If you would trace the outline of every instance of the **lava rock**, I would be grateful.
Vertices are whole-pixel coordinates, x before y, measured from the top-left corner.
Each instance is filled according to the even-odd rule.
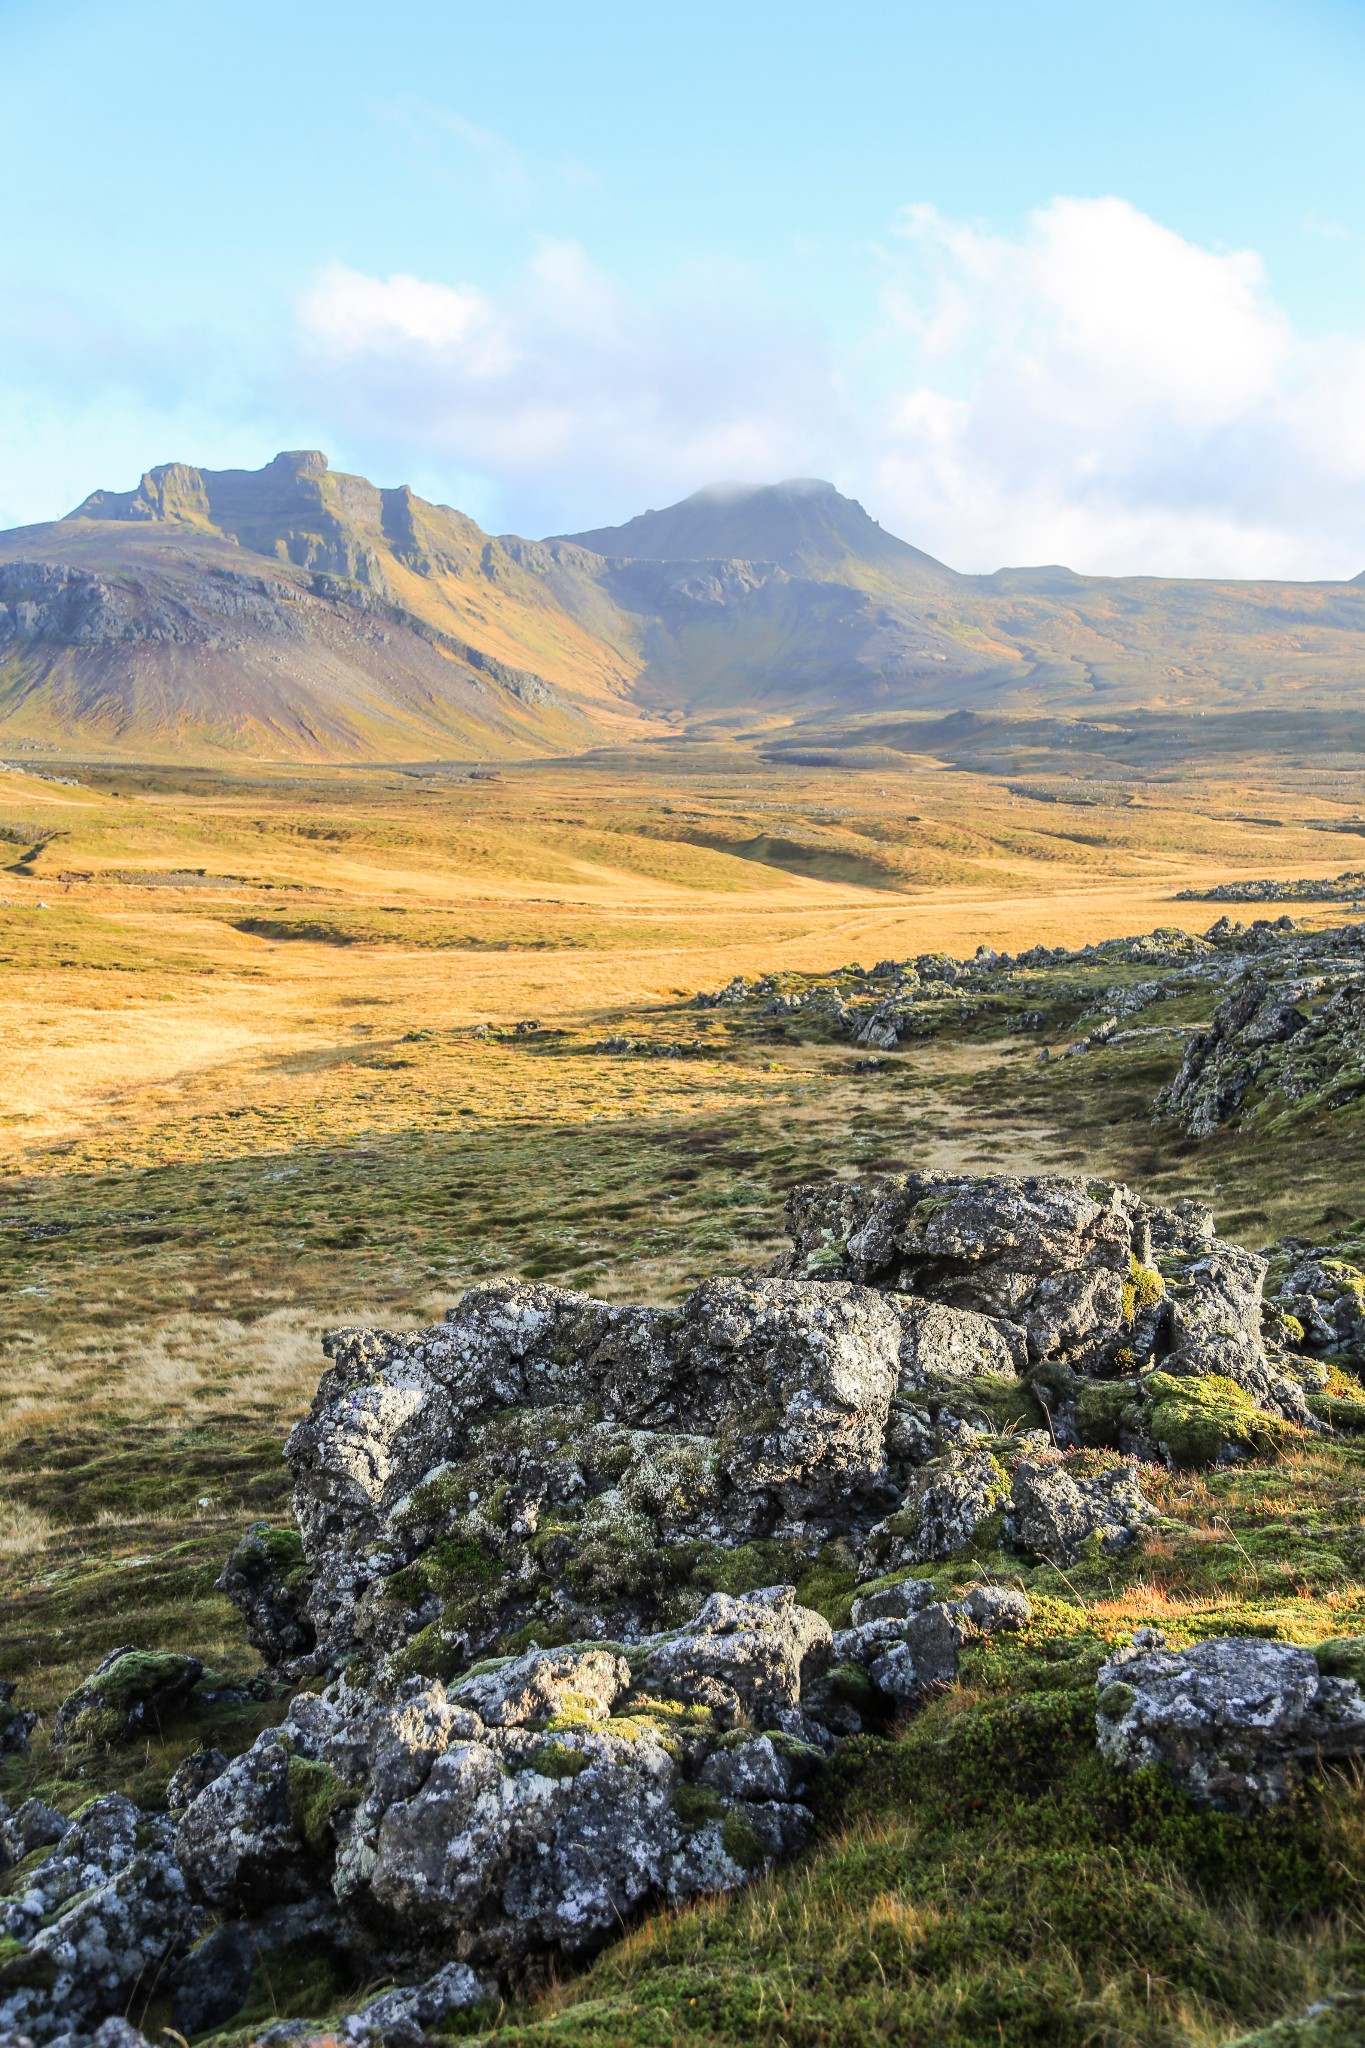
[[[126,1646],[110,1651],[80,1687],[60,1704],[54,1721],[51,1747],[60,1750],[71,1744],[117,1744],[160,1731],[163,1725],[183,1713],[204,1669],[199,1659],[170,1652],[149,1652]]]
[[[1097,1735],[1102,1754],[1128,1771],[1156,1763],[1198,1804],[1244,1813],[1283,1800],[1297,1765],[1318,1757],[1355,1757],[1365,1752],[1365,1698],[1355,1680],[1323,1675],[1312,1653],[1297,1646],[1254,1638],[1217,1638],[1172,1651],[1159,1631],[1146,1629],[1101,1668],[1098,1679]]]
[[[1136,1465],[1123,1465],[1091,1477],[1074,1476],[1064,1465],[1025,1460],[1016,1467],[1011,1484],[1009,1522],[1012,1539],[1056,1563],[1072,1565],[1089,1538],[1096,1537],[1102,1550],[1112,1555],[1129,1547],[1156,1512],[1142,1494]]]

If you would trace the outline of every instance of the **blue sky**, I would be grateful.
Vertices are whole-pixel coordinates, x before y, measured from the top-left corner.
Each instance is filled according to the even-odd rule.
[[[158,460],[257,465],[281,446],[320,445],[340,465],[456,503],[494,529],[539,532],[616,520],[717,479],[825,473],[900,533],[965,568],[1061,558],[1082,569],[1339,576],[1365,569],[1365,8],[1335,4],[920,4],[627,6],[408,2],[390,13],[348,3],[3,0],[5,260],[0,280],[0,523],[56,517],[96,485],[125,487]]]

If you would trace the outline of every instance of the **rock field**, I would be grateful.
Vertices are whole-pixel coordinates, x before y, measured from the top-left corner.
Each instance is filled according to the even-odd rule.
[[[1143,1476],[1175,1467],[1233,1465],[1268,1446],[1326,1436],[1324,1360],[1355,1351],[1365,1330],[1365,1276],[1298,1246],[1276,1298],[1264,1297],[1268,1259],[1221,1240],[1200,1207],[1157,1208],[1125,1186],[1074,1179],[917,1174],[800,1184],[786,1201],[790,1249],[765,1273],[709,1279],[677,1307],[620,1306],[545,1284],[474,1287],[431,1328],[335,1331],[312,1408],[288,1438],[295,1526],[252,1529],[221,1577],[268,1669],[254,1684],[282,1713],[238,1756],[205,1747],[185,1759],[155,1812],[111,1792],[68,1819],[36,1799],[0,1814],[0,2042],[126,2048],[142,2039],[124,2017],[155,1983],[170,1991],[171,2024],[186,2037],[226,2026],[241,2009],[256,1958],[320,1940],[350,1958],[357,1979],[394,1984],[335,2021],[338,2038],[405,2048],[478,2017],[557,1962],[589,1956],[645,1910],[740,1888],[809,1841],[821,1777],[846,1742],[913,1715],[955,1680],[964,1647],[1038,1625],[1008,1560],[1066,1568],[1125,1552],[1157,1518]],[[1228,1636],[1177,1649],[1143,1628],[1098,1673],[1095,1741],[1116,1773],[1156,1767],[1200,1807],[1247,1814],[1285,1801],[1304,1767],[1365,1754],[1365,1642],[1319,1647]],[[59,1710],[52,1741],[65,1752],[132,1742],[211,1681],[193,1656],[116,1648]],[[795,1590],[812,1568],[836,1566],[856,1582],[849,1626],[836,1628]],[[982,1571],[956,1598],[934,1588],[936,1561],[981,1557]],[[301,2021],[261,2032],[272,2045],[308,2036]]]

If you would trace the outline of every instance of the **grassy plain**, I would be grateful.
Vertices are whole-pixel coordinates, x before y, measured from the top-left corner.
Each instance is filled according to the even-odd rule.
[[[736,974],[809,972],[928,951],[1068,944],[1173,924],[1203,930],[1218,912],[1175,893],[1241,875],[1326,876],[1356,864],[1352,788],[1322,764],[1084,784],[1063,767],[1029,785],[920,757],[843,772],[698,746],[659,766],[625,756],[504,769],[497,780],[426,769],[238,774],[87,765],[76,788],[18,773],[0,776],[0,1666],[44,1713],[114,1644],[192,1649],[217,1669],[254,1664],[214,1577],[244,1523],[285,1509],[281,1439],[317,1381],[319,1332],[339,1322],[428,1320],[473,1278],[514,1271],[621,1297],[676,1298],[704,1274],[755,1264],[778,1246],[784,1187],[811,1173],[915,1165],[1084,1170],[1211,1198],[1225,1232],[1246,1242],[1357,1224],[1365,1132],[1352,1111],[1252,1146],[1231,1135],[1198,1148],[1150,1125],[1149,1101],[1179,1060],[1180,1005],[1158,1031],[1078,1062],[1038,1064],[1038,1037],[990,1021],[941,1033],[879,1063],[690,1001]],[[1124,1818],[1099,1798],[1083,1726],[1099,1646],[1149,1618],[1199,1634],[1245,1624],[1314,1639],[1365,1631],[1365,1559],[1353,1549],[1365,1478],[1350,1445],[1315,1460],[1168,1480],[1162,1534],[1104,1583],[1036,1582],[1045,1624],[1009,1673],[979,1671],[903,1738],[853,1755],[826,1796],[826,1842],[799,1872],[635,1933],[584,1977],[505,2019],[506,2037],[590,2042],[918,2040],[1210,2043],[1360,1967],[1359,1806],[1332,1791],[1275,1863],[1281,1890],[1245,1883],[1227,1827],[1194,1825],[1170,1803]],[[151,1796],[198,1729],[90,1769]],[[40,1731],[31,1760],[6,1766],[7,1795],[38,1785],[71,1807],[93,1787],[56,1776]],[[996,1867],[1021,1828],[1031,1846],[1011,1879]],[[242,1743],[273,1704],[214,1734]],[[1080,1925],[1109,1886],[1114,1919]],[[1001,1764],[983,1794],[981,1743]],[[1204,1962],[1167,1968],[1171,1942]]]

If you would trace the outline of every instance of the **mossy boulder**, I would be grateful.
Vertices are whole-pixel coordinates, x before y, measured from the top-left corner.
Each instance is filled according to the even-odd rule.
[[[306,1609],[311,1583],[300,1534],[294,1527],[274,1527],[262,1522],[252,1525],[230,1555],[216,1589],[225,1593],[241,1613],[247,1639],[270,1665],[279,1666],[307,1656],[315,1646],[315,1629]]]
[[[88,1677],[59,1707],[53,1727],[52,1747],[59,1750],[74,1746],[111,1746],[161,1732],[166,1725],[184,1714],[204,1669],[198,1658],[171,1652],[152,1652],[126,1646],[111,1651]]]
[[[1258,1408],[1252,1396],[1234,1381],[1218,1374],[1187,1377],[1155,1372],[1144,1382],[1145,1430],[1178,1466],[1187,1468],[1219,1463],[1230,1455],[1273,1457],[1298,1433],[1292,1426]]]

